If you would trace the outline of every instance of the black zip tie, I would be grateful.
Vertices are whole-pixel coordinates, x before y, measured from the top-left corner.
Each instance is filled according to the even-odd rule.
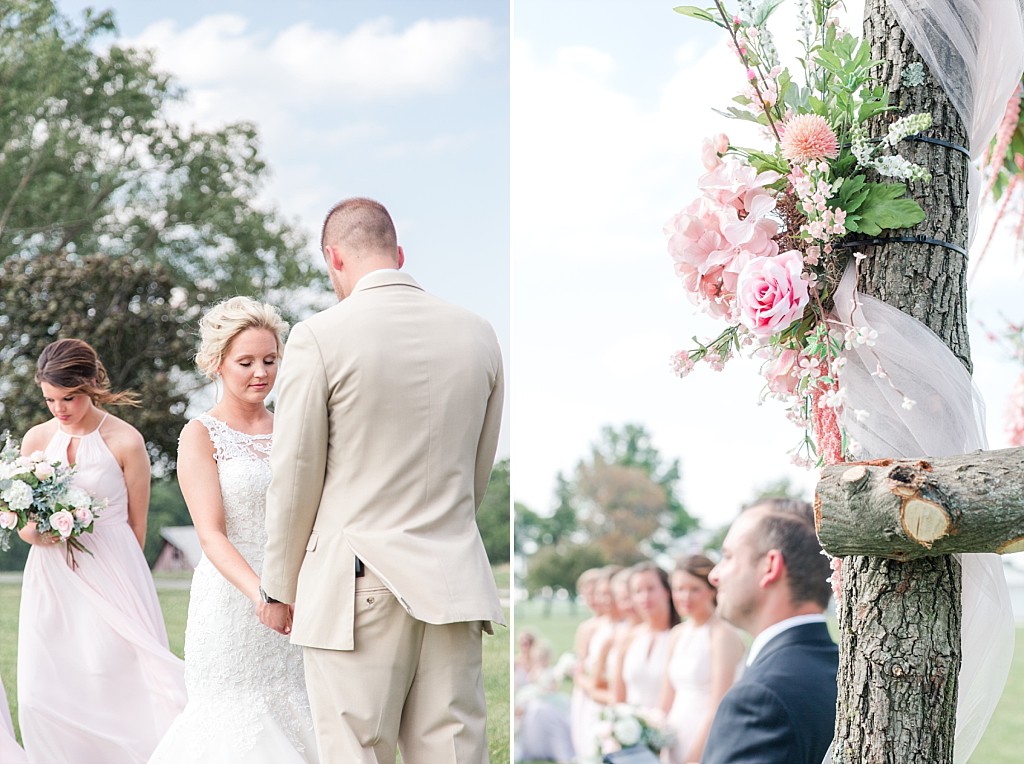
[[[895,242],[902,243],[913,243],[940,246],[958,253],[967,258],[968,254],[966,249],[958,245],[941,240],[931,238],[921,235],[916,236],[882,237],[865,240],[842,242],[832,246],[837,249],[851,249],[859,246],[876,245]]]
[[[925,136],[921,133],[908,136],[904,140],[908,140],[935,144],[953,150],[960,152],[970,160],[971,158],[969,151],[965,147],[939,139]]]

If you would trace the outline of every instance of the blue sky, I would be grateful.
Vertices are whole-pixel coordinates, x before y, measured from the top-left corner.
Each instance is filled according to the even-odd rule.
[[[75,20],[85,7],[114,10],[122,41],[154,50],[157,64],[187,90],[188,98],[171,112],[181,122],[207,128],[242,119],[257,123],[271,176],[262,198],[310,234],[309,257],[320,261],[317,242],[323,214],[337,200],[359,194],[379,199],[392,211],[407,258],[406,269],[431,292],[483,315],[495,326],[506,357],[506,375],[511,375],[509,277],[509,8],[502,0],[434,0],[430,2],[294,0],[287,2],[224,0],[165,2],[57,0],[58,8]],[[508,404],[499,453],[509,454]]]
[[[516,0],[512,57],[512,199],[513,311],[515,368],[513,422],[514,495],[537,512],[553,508],[556,472],[570,473],[605,425],[645,424],[665,458],[681,458],[683,503],[709,527],[727,524],[758,489],[784,476],[811,495],[817,473],[793,466],[788,452],[802,436],[775,401],[757,404],[763,384],[755,363],[735,360],[719,375],[704,368],[680,381],[668,369],[669,354],[691,345],[691,337],[714,337],[722,327],[696,312],[673,274],[662,231],[663,223],[696,196],[701,140],[724,130],[739,144],[755,145],[736,123],[715,115],[743,85],[743,70],[727,50],[717,27],[675,14],[672,0],[560,0]],[[987,403],[991,447],[1003,447],[1002,417],[1009,388],[1019,371],[983,334],[976,319],[998,325],[998,313],[1020,320],[1019,295],[1024,266],[1005,243],[991,252],[970,291],[972,346],[977,382]],[[793,50],[794,21],[781,15],[774,29],[780,50]],[[850,1],[852,19],[861,17]]]

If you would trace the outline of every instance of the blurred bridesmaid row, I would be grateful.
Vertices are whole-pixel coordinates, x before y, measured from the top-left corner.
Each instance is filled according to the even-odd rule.
[[[600,761],[602,712],[612,704],[625,703],[647,712],[653,718],[663,718],[666,730],[675,740],[661,755],[665,764],[683,764],[700,760],[706,739],[719,702],[740,673],[746,648],[739,631],[716,615],[716,589],[708,579],[715,562],[698,553],[679,560],[670,575],[650,561],[627,568],[612,566],[585,571],[578,582],[577,591],[594,615],[578,626],[574,647],[577,660],[572,674],[573,692],[565,718],[566,736],[572,741],[551,752],[517,750],[517,759],[544,758],[556,761]],[[551,742],[552,710],[544,716],[545,732],[539,735],[538,707],[524,704],[516,738],[528,747],[535,738]]]

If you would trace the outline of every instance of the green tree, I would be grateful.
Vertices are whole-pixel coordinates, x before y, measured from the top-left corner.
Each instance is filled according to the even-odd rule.
[[[678,496],[678,484],[682,476],[678,459],[665,463],[644,425],[626,424],[620,429],[610,426],[602,428],[598,441],[592,445],[589,459],[578,463],[573,484],[577,519],[589,538],[603,546],[609,561],[626,564],[648,555],[663,551],[672,541],[697,527],[698,523],[686,510]]]
[[[528,592],[531,597],[539,595],[547,587],[553,590],[565,589],[573,599],[576,595],[576,582],[579,575],[588,569],[602,566],[609,563],[601,548],[594,544],[573,542],[566,542],[556,547],[543,547],[530,557],[525,583]]]
[[[148,565],[152,567],[162,547],[161,530],[166,527],[193,525],[191,518],[175,477],[167,477],[152,481],[146,538],[144,551]]]
[[[491,476],[477,515],[477,524],[491,565],[508,564],[510,560],[510,510],[511,506],[510,461],[507,457],[497,462],[492,469]]]
[[[168,119],[165,108],[183,94],[166,76],[154,70],[150,53],[116,45],[102,46],[100,38],[117,33],[113,14],[86,11],[79,27],[61,14],[51,0],[10,0],[0,5],[0,215],[0,261],[45,255],[90,255],[97,252],[165,266],[175,286],[189,292],[192,303],[201,304],[231,294],[270,294],[311,283],[314,273],[312,260],[302,255],[303,237],[273,210],[262,208],[256,200],[267,173],[253,125],[239,123],[213,131],[188,130]]]
[[[187,297],[174,287],[166,268],[100,255],[67,258],[57,255],[40,255],[33,258],[10,258],[0,264],[0,428],[19,436],[47,416],[39,389],[34,380],[35,361],[45,345],[59,338],[80,337],[94,346],[107,369],[113,388],[133,390],[141,395],[140,407],[117,407],[117,414],[133,424],[145,437],[158,474],[167,470],[173,462],[190,386],[194,381],[191,357],[195,349]]]
[[[558,503],[551,515],[540,515],[521,503],[515,503],[515,550],[517,554],[530,555],[540,546],[557,546],[564,540],[571,538],[578,528],[572,483],[560,471],[557,475],[556,496]]]

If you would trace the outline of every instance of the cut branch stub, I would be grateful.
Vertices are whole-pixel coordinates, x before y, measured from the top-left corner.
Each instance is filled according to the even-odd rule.
[[[1007,553],[1024,549],[1024,447],[928,460],[883,460],[872,462],[835,464],[824,469],[816,492],[815,505],[819,536],[824,549],[833,556],[867,555],[906,560],[932,555],[973,552]]]

